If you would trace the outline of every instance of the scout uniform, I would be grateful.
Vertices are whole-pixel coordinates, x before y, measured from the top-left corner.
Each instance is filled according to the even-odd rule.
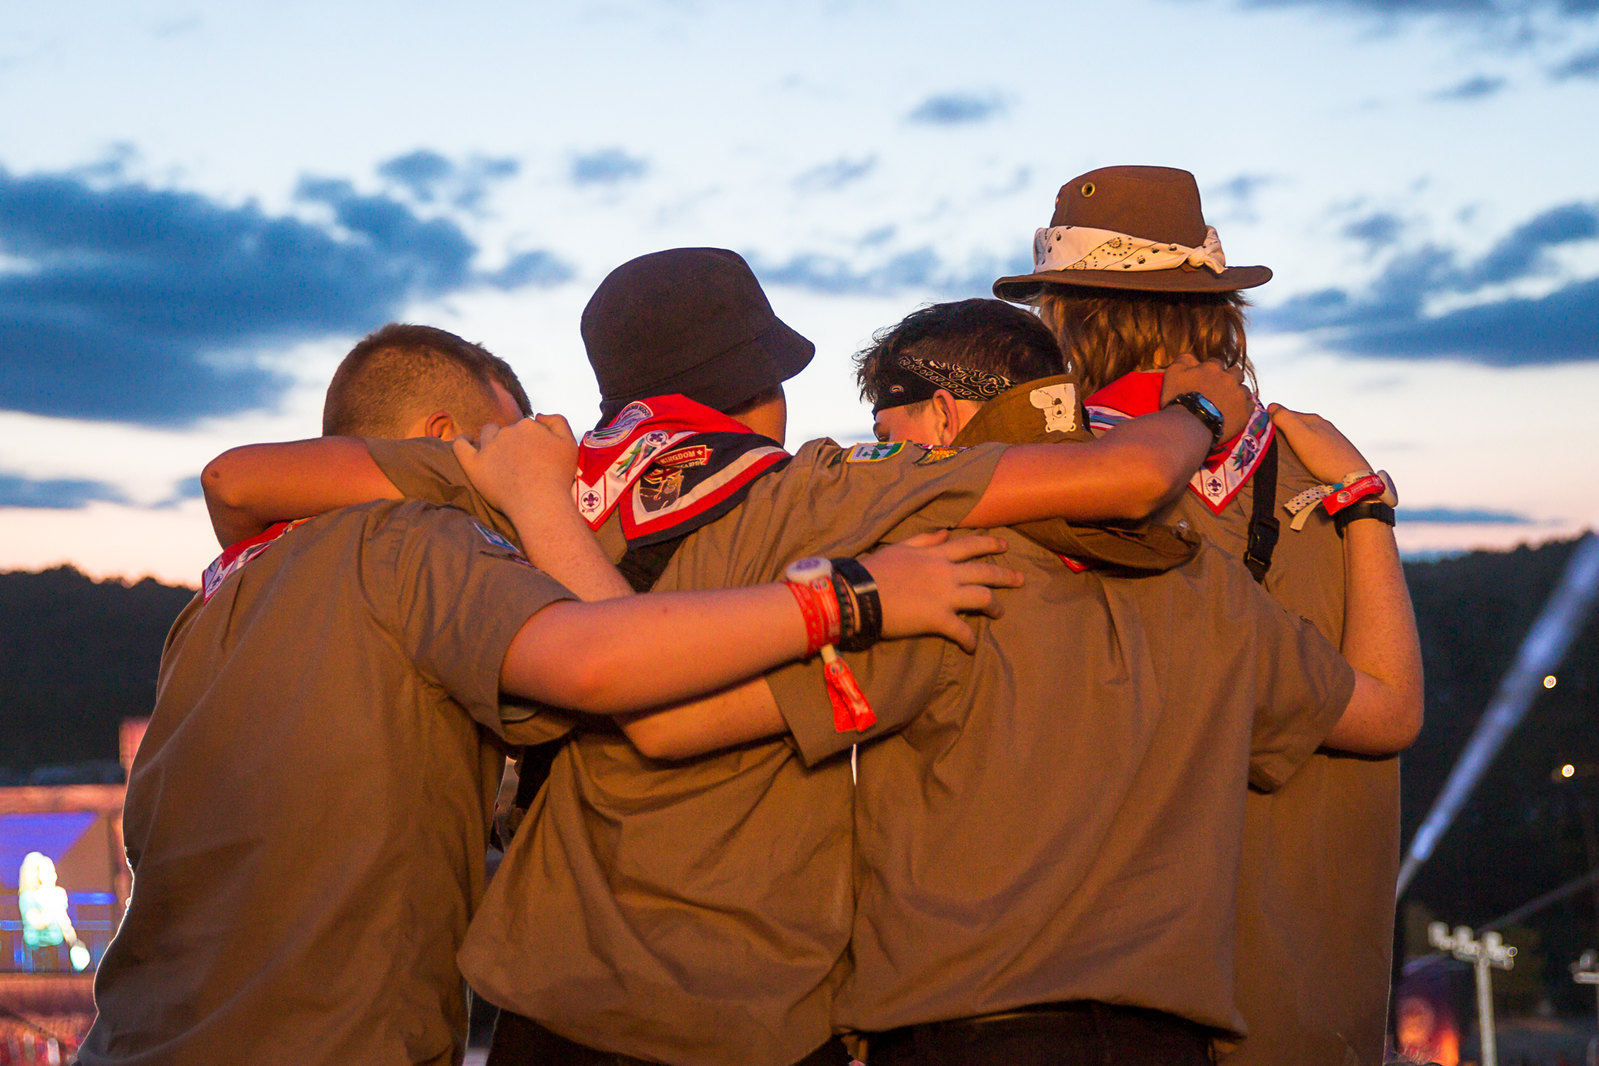
[[[1026,593],[1006,597],[1004,616],[981,627],[979,649],[971,661],[944,644],[932,686],[924,680],[927,640],[898,641],[849,658],[885,726],[900,731],[861,750],[855,804],[858,874],[851,971],[838,991],[835,1025],[868,1033],[868,1055],[926,1037],[899,1027],[983,1016],[1040,1005],[1089,1002],[1143,1009],[1225,1033],[1241,1028],[1232,995],[1232,918],[1246,779],[1267,790],[1287,780],[1338,720],[1354,687],[1353,672],[1323,637],[1270,602],[1238,563],[1206,544],[1191,563],[1161,575],[1126,580],[1070,570],[1048,550],[1014,537],[1006,562],[1027,574]],[[850,741],[835,732],[806,665],[768,675],[803,758],[823,764]],[[1029,394],[1066,378],[1023,385],[983,408],[957,441],[1051,439]],[[927,702],[888,698],[908,687]]]
[[[96,977],[97,1019],[78,1055],[85,1066],[244,1063],[460,1063],[463,1053],[467,1007],[454,957],[483,886],[487,820],[505,757],[485,729],[520,743],[551,738],[565,723],[499,702],[498,673],[511,639],[533,613],[570,593],[528,564],[505,539],[459,512],[408,501],[370,504],[329,513],[227,554],[176,622],[164,652],[156,707],[129,779],[123,827],[136,891]]]
[[[1396,881],[1399,859],[1399,760],[1319,751],[1283,786],[1270,792],[1249,790],[1238,898],[1237,998],[1249,1037],[1223,1060],[1232,1064],[1382,1062],[1386,1035]],[[1325,511],[1314,507],[1301,528],[1291,528],[1285,503],[1320,484],[1272,429],[1264,407],[1255,416],[1226,457],[1199,472],[1168,518],[1184,522],[1231,556],[1246,557],[1259,484],[1274,481],[1274,502],[1269,510],[1281,524],[1262,586],[1288,610],[1308,620],[1333,643],[1343,641],[1345,580],[1342,542]],[[1116,395],[1152,375],[1134,374],[1090,398],[1090,414],[1108,426]],[[1275,447],[1275,470],[1264,480],[1259,473]]]
[[[1250,1035],[1225,1061],[1244,1066],[1297,1062],[1336,1066],[1383,1061],[1399,844],[1398,757],[1374,758],[1330,754],[1314,755],[1295,778],[1270,794],[1250,791],[1238,902],[1237,998]],[[1061,286],[1146,293],[1228,293],[1263,285],[1273,276],[1269,267],[1229,265],[1216,230],[1204,220],[1197,183],[1190,172],[1164,167],[1112,166],[1077,176],[1059,189],[1049,227],[1034,233],[1032,273],[996,280],[992,291],[1002,299],[1028,303]],[[1303,529],[1291,530],[1282,504],[1317,483],[1285,444],[1276,446],[1276,497],[1256,510],[1254,484],[1272,435],[1264,408],[1229,453],[1202,470],[1174,514],[1232,556],[1249,560],[1271,596],[1337,643],[1342,637],[1344,573],[1342,546],[1326,514],[1313,514]],[[1258,513],[1281,523],[1273,552],[1249,541]],[[1106,388],[1125,387],[1132,374]],[[1217,647],[1231,637],[1217,633]]]
[[[621,734],[602,725],[578,732],[553,760],[548,784],[514,838],[469,932],[459,962],[470,983],[487,999],[582,1044],[655,1062],[718,1066],[784,1066],[804,1057],[830,1038],[832,994],[842,976],[853,913],[851,769],[847,758],[805,767],[785,739],[760,742],[683,763],[661,764],[640,756]],[[984,446],[938,456],[918,447],[812,441],[783,466],[759,477],[737,509],[683,538],[654,588],[664,590],[733,587],[775,579],[797,557],[856,555],[882,542],[959,524],[984,491],[1003,449]],[[371,441],[367,447],[390,480],[408,496],[454,502],[485,520],[500,520],[471,489],[449,449],[431,441]],[[900,659],[909,664],[897,700],[919,708],[939,686],[947,641],[915,641]],[[600,532],[616,559],[623,553],[619,522],[613,519]],[[820,679],[808,696],[826,699]]]

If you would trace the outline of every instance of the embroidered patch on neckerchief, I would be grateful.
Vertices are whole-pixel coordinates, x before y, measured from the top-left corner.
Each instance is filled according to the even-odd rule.
[[[1213,513],[1220,514],[1252,476],[1275,432],[1268,411],[1256,398],[1254,410],[1243,431],[1212,452],[1190,481],[1190,488]],[[1162,371],[1134,371],[1110,383],[1089,397],[1086,406],[1090,428],[1099,435],[1126,419],[1153,413],[1158,410],[1163,379]]]
[[[630,546],[638,547],[684,535],[734,508],[756,478],[790,457],[777,443],[724,414],[677,394],[632,402],[607,425],[583,436],[573,490],[578,511],[596,531],[616,511]]]

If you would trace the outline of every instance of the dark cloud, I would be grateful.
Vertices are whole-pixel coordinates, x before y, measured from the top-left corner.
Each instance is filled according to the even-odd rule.
[[[115,487],[103,482],[84,480],[33,480],[15,475],[0,474],[0,507],[11,507],[41,509],[76,509],[94,501],[125,502],[125,496]]]
[[[1384,245],[1391,244],[1399,238],[1405,227],[1404,221],[1392,213],[1378,212],[1347,223],[1342,230],[1343,236],[1372,245]]]
[[[748,259],[763,284],[792,286],[823,294],[880,295],[910,293],[944,299],[991,295],[991,286],[996,277],[1025,272],[1031,261],[1004,263],[989,257],[977,257],[963,264],[946,264],[929,246],[897,254],[875,265],[862,266],[854,259],[811,253],[797,255],[784,262],[770,262],[753,255]]]
[[[1554,68],[1550,75],[1558,82],[1575,78],[1599,79],[1599,47],[1576,55]]]
[[[876,155],[857,160],[841,158],[814,167],[804,172],[794,179],[794,186],[801,191],[833,191],[866,177],[877,167]]]
[[[194,192],[155,189],[123,178],[109,180],[73,172],[14,175],[0,167],[0,251],[20,265],[0,275],[0,410],[158,425],[183,425],[204,417],[269,406],[287,382],[252,361],[263,348],[334,335],[356,336],[395,316],[409,302],[483,285],[550,284],[570,274],[550,253],[527,252],[493,275],[474,269],[477,247],[454,219],[421,217],[411,205],[386,195],[365,195],[344,179],[308,177],[297,188],[296,198],[323,219],[268,214],[255,204],[228,205]]]
[[[1476,75],[1448,88],[1439,91],[1431,95],[1433,99],[1443,101],[1467,101],[1481,99],[1498,93],[1504,89],[1507,83],[1503,77]]]
[[[1468,282],[1478,284],[1494,284],[1541,272],[1547,264],[1545,249],[1569,243],[1599,238],[1599,209],[1587,204],[1567,204],[1548,210],[1513,230],[1511,234],[1499,242],[1469,271]]]
[[[521,170],[518,161],[510,158],[473,157],[458,163],[432,150],[420,149],[383,162],[376,170],[379,176],[401,187],[422,203],[447,202],[469,210],[477,208],[493,183],[513,176]]]
[[[1419,508],[1406,506],[1401,512],[1403,523],[1446,524],[1475,524],[1530,525],[1535,521],[1532,517],[1521,513],[1482,509],[1441,507]]]
[[[906,116],[912,122],[935,125],[955,125],[977,123],[986,121],[1002,113],[1006,106],[998,97],[958,93],[932,95],[923,101]]]
[[[1351,354],[1410,359],[1452,358],[1494,366],[1537,365],[1599,360],[1599,278],[1573,280],[1540,297],[1496,296],[1434,316],[1426,313],[1428,302],[1439,297],[1471,297],[1485,288],[1548,275],[1553,265],[1546,251],[1562,244],[1599,238],[1599,208],[1588,204],[1568,204],[1548,210],[1518,227],[1476,261],[1462,263],[1454,250],[1429,244],[1396,255],[1364,294],[1336,288],[1296,296],[1278,307],[1260,310],[1255,319],[1267,329],[1317,332],[1319,343]]]
[[[648,161],[642,158],[631,156],[620,148],[612,147],[577,156],[572,160],[570,175],[572,182],[578,185],[613,184],[641,177],[648,172]]]

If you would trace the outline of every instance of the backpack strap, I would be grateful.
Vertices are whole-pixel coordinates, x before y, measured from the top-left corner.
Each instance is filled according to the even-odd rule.
[[[1253,474],[1253,502],[1246,550],[1243,561],[1257,583],[1262,583],[1270,567],[1279,535],[1279,522],[1274,515],[1278,467],[1278,438],[1274,433],[1272,439]]]

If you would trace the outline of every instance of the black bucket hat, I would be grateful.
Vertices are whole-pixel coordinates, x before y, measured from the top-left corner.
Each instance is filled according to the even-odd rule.
[[[587,304],[581,318],[581,334],[602,395],[601,425],[608,421],[630,402],[655,395],[680,394],[720,411],[728,411],[799,373],[813,358],[815,345],[777,318],[747,262],[735,252],[714,248],[678,248],[647,254],[624,263],[606,277]]]

